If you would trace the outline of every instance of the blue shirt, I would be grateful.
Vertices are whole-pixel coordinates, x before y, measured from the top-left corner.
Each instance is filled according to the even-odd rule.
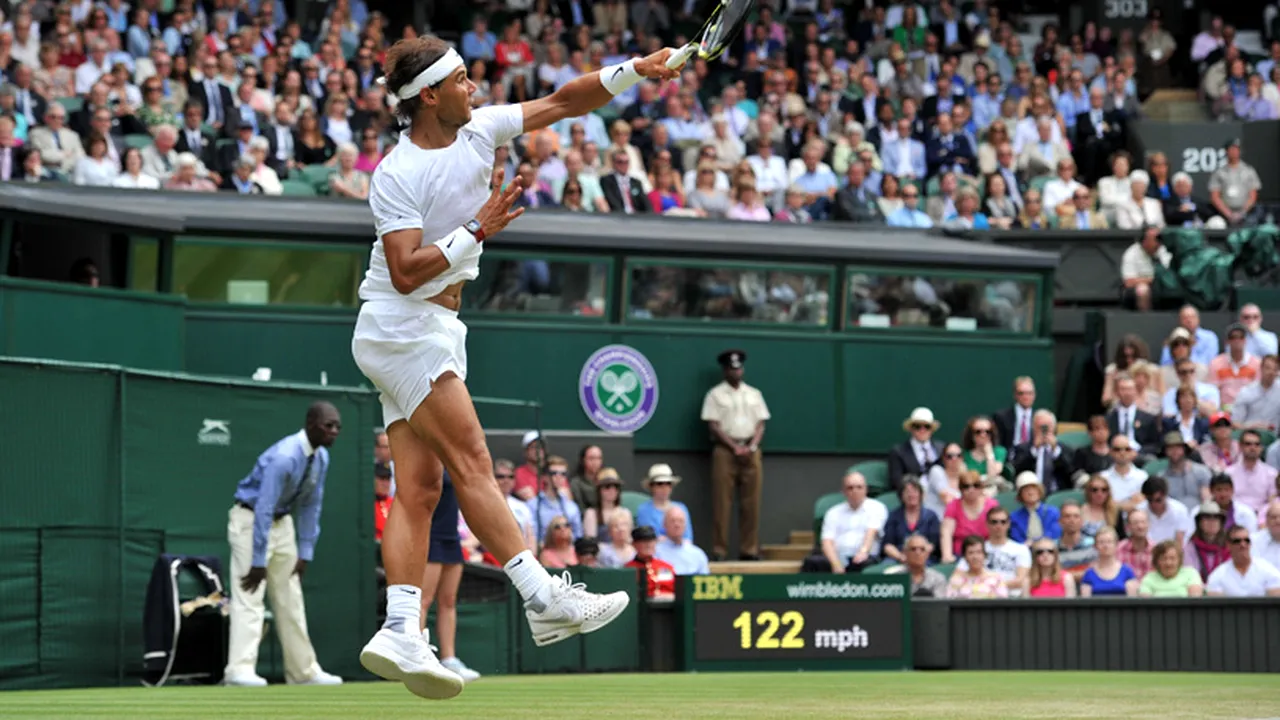
[[[1061,537],[1060,514],[1058,508],[1041,502],[1035,510],[1040,519],[1044,537],[1056,540]],[[1019,506],[1010,515],[1010,525],[1009,536],[1013,541],[1021,543],[1027,541],[1030,516],[1030,511],[1024,506]]]
[[[1215,333],[1200,326],[1195,333],[1195,343],[1191,345],[1190,359],[1207,367],[1212,360],[1219,354],[1219,340]],[[1175,365],[1167,345],[1162,350],[1161,364],[1167,366]]]
[[[696,575],[709,573],[708,557],[702,549],[687,541],[683,542],[678,545],[665,536],[658,540],[654,553],[656,557],[672,565],[677,575]]]
[[[931,228],[933,225],[931,218],[925,213],[917,209],[911,209],[904,206],[895,211],[889,215],[886,221],[888,226],[897,227],[920,228]]]
[[[468,60],[480,59],[489,60],[494,59],[496,50],[497,39],[494,33],[486,31],[483,36],[477,35],[473,30],[463,34],[461,40],[461,55]]]
[[[1077,115],[1089,112],[1090,108],[1090,102],[1088,94],[1082,90],[1077,94],[1068,91],[1062,93],[1057,104],[1057,108],[1062,115],[1068,129],[1073,129],[1076,124]]]
[[[1131,567],[1126,564],[1122,564],[1120,570],[1114,578],[1107,580],[1101,579],[1093,568],[1089,568],[1084,574],[1081,580],[1082,585],[1090,585],[1093,596],[1122,596],[1126,594],[1125,585],[1128,580],[1135,579],[1136,575]]]
[[[1209,383],[1196,381],[1195,386],[1195,392],[1198,401],[1209,403],[1216,407],[1221,406],[1221,400],[1219,388]],[[1162,399],[1162,411],[1165,416],[1178,416],[1178,409],[1176,399],[1177,387],[1172,387],[1167,390]]]
[[[666,536],[663,524],[663,516],[665,511],[659,511],[650,500],[642,504],[637,510],[635,517],[635,526],[639,527],[643,525],[653,528],[660,537]],[[692,518],[686,505],[677,501],[671,501],[670,504],[683,510],[687,518]],[[692,530],[692,523],[688,521],[684,535],[685,541],[692,541],[693,537]]]
[[[299,559],[311,562],[320,530],[319,521],[329,457],[327,448],[313,448],[303,431],[284,437],[260,455],[254,468],[237,486],[234,499],[254,508],[252,567],[266,567],[269,534],[276,516],[293,513],[297,521]],[[314,457],[308,468],[308,460]]]
[[[543,540],[547,531],[555,517],[563,515],[569,523],[575,540],[582,537],[584,533],[580,508],[571,498],[558,495],[555,499],[547,498],[543,493],[539,493],[534,497],[525,501],[533,517],[535,524],[535,537],[540,544]]]

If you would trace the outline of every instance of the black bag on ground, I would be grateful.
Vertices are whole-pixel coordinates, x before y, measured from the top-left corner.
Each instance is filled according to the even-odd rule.
[[[227,656],[229,622],[226,613],[226,594],[220,577],[221,563],[217,557],[164,554],[158,558],[148,585],[144,617],[144,684],[157,687],[170,683],[197,684],[216,684],[222,682]],[[181,586],[183,576],[195,581],[198,590],[184,598]]]

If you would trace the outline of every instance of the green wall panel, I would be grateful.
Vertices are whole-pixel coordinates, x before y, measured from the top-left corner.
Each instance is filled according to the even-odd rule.
[[[1049,341],[1017,343],[996,341],[951,339],[944,345],[927,341],[849,338],[842,343],[844,446],[866,453],[883,454],[890,447],[906,439],[900,424],[916,406],[928,406],[942,424],[937,438],[958,442],[968,418],[980,414],[989,414],[1012,404],[1012,380],[1019,375],[1030,375],[1037,383],[1037,395],[1043,402],[1054,398],[1052,349]]]
[[[39,561],[39,538],[35,532],[23,530],[0,530],[0,603],[0,670],[0,677],[30,674],[38,672],[40,626]]]
[[[179,370],[183,368],[182,342],[184,325],[184,301],[178,297],[0,277],[0,355],[118,364],[144,369]]]
[[[187,336],[184,351],[186,372],[248,378],[260,367],[271,367],[273,380],[306,383],[319,383],[323,372],[331,385],[357,386],[367,383],[352,359],[350,347],[356,315],[354,310],[319,311],[304,309],[285,309],[244,308],[214,309],[208,306],[190,306],[187,316]]]

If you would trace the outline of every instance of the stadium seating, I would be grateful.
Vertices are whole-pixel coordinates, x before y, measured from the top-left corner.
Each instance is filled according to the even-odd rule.
[[[642,505],[650,499],[649,495],[645,493],[634,491],[625,490],[621,492],[620,504],[634,515]]]
[[[995,498],[1001,507],[1011,513],[1020,506],[1017,498],[1017,494],[1013,491],[999,493]]]
[[[1044,501],[1048,504],[1055,507],[1061,508],[1062,504],[1068,501],[1073,501],[1077,503],[1084,503],[1084,493],[1079,490],[1064,490],[1052,494]]]
[[[1060,432],[1057,437],[1060,444],[1065,447],[1072,449],[1077,449],[1090,447],[1092,440],[1086,431],[1071,431],[1069,432]]]
[[[814,509],[813,527],[815,542],[820,539],[823,519],[827,511],[844,500],[842,492],[834,492],[822,496],[815,502]]]
[[[858,472],[863,475],[867,483],[868,495],[875,498],[881,494],[892,490],[889,482],[887,461],[881,460],[873,460],[859,463],[849,468],[849,472]]]
[[[1169,463],[1167,459],[1160,458],[1147,462],[1142,469],[1150,475],[1162,475],[1168,468]]]

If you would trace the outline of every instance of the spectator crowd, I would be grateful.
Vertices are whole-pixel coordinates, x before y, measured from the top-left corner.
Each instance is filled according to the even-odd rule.
[[[883,463],[855,466],[843,477],[842,496],[823,516],[819,550],[806,560],[803,570],[821,572],[907,572],[917,594],[953,597],[1230,596],[1280,596],[1280,444],[1275,433],[1280,425],[1280,368],[1275,334],[1263,329],[1260,309],[1247,304],[1226,332],[1226,347],[1220,354],[1217,334],[1200,326],[1196,309],[1183,307],[1163,354],[1153,360],[1141,339],[1129,335],[1120,342],[1115,361],[1105,369],[1104,414],[1092,417],[1082,429],[1061,433],[1053,412],[1037,408],[1033,379],[1019,376],[1013,383],[1013,405],[990,414],[971,417],[955,443],[936,439],[940,426],[929,407],[916,408],[902,424],[908,438],[891,449]]]
[[[1276,118],[1279,41],[1268,58],[1248,56],[1236,46],[1234,29],[1218,20],[1184,50],[1161,28],[1158,12],[1140,34],[1087,23],[1068,32],[1052,24],[1029,36],[1022,19],[981,0],[961,7],[951,1],[852,8],[829,1],[761,2],[741,38],[719,61],[697,61],[664,87],[644,82],[596,112],[526,135],[499,150],[498,163],[526,182],[520,205],[594,213],[671,215],[804,223],[829,220],[905,227],[1135,229],[1148,225],[1245,224],[1257,219],[1258,176],[1233,143],[1206,188],[1197,188],[1158,151],[1140,160],[1124,152],[1143,89],[1169,83],[1164,60],[1199,63],[1206,93],[1221,114],[1246,119]],[[304,30],[279,0],[28,1],[13,5],[0,31],[0,179],[146,189],[367,197],[369,175],[396,140],[398,124],[377,81],[389,44],[418,31],[395,26],[360,0],[330,0],[320,24]],[[475,105],[515,102],[549,93],[585,72],[685,40],[700,26],[694,3],[563,0],[491,0],[468,7],[454,38],[476,84]]]

